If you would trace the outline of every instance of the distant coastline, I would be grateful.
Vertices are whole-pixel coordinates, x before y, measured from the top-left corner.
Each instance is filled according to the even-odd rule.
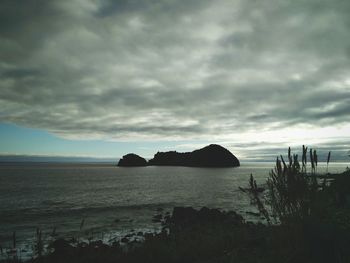
[[[89,157],[67,156],[51,156],[29,155],[0,155],[0,163],[115,163],[116,159],[114,158],[109,158]],[[117,159],[118,162],[120,160],[118,159]]]

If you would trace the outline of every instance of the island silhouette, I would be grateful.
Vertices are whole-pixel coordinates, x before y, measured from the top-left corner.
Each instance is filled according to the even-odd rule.
[[[215,144],[211,144],[195,151],[189,152],[183,152],[183,153],[175,151],[161,152],[157,152],[152,159],[147,162],[144,158],[132,153],[125,155],[119,160],[118,166],[123,167],[146,166],[176,166],[199,167],[236,167],[240,166],[240,163],[236,156],[233,155],[230,151],[223,147],[219,145]]]
[[[124,155],[119,161],[118,166],[122,166],[126,167],[131,166],[135,167],[136,166],[147,166],[147,161],[143,158],[138,155],[137,155],[133,153],[129,153],[131,154]]]

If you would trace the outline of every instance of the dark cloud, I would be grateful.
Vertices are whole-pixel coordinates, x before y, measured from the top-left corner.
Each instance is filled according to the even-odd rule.
[[[302,0],[293,1],[271,0],[266,1],[238,0],[200,1],[196,0],[122,1],[101,0],[75,1],[6,0],[1,2],[0,15],[0,106],[0,121],[48,130],[60,136],[77,138],[138,139],[196,139],[215,140],[222,138],[236,140],[254,140],[264,132],[279,132],[284,139],[307,139],[301,135],[296,136],[288,134],[298,129],[318,130],[327,127],[338,127],[341,131],[328,135],[317,133],[320,138],[342,136],[349,127],[350,68],[349,51],[350,1],[336,1]],[[249,134],[250,138],[244,138],[242,134]]]

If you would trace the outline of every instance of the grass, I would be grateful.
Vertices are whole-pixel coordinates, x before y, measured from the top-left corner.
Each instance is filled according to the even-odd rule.
[[[288,150],[288,158],[286,162],[282,155],[277,157],[275,167],[270,173],[266,183],[267,187],[267,195],[263,199],[259,193],[258,188],[252,174],[249,183],[250,188],[248,192],[251,196],[253,202],[269,224],[273,221],[275,223],[288,225],[297,224],[323,213],[329,206],[336,206],[337,204],[331,194],[330,189],[333,189],[333,195],[343,193],[350,182],[344,181],[345,176],[337,175],[333,176],[328,173],[328,165],[330,160],[331,152],[329,152],[327,160],[327,175],[317,175],[318,158],[317,151],[309,148],[302,145],[302,152],[301,165],[297,154],[292,154],[290,147]],[[331,178],[335,181],[331,185],[327,184],[327,179]],[[307,171],[308,156],[309,151],[310,172]],[[320,184],[320,177],[324,178]]]
[[[317,173],[318,158],[316,150],[309,149],[309,161],[311,165],[311,169],[308,174],[307,167],[308,157],[308,147],[302,146],[302,162],[300,166],[297,154],[292,155],[290,148],[288,150],[288,161],[286,162],[282,156],[277,158],[275,168],[271,171],[267,180],[267,194],[264,199],[256,192],[257,186],[252,175],[249,183],[251,191],[248,191],[261,214],[265,217],[266,221],[270,224],[272,217],[274,220],[274,224],[287,227],[290,231],[286,231],[285,235],[289,237],[291,244],[303,244],[310,255],[311,262],[350,262],[350,256],[346,248],[350,241],[350,169],[341,174],[331,175],[328,172],[328,165],[330,160],[331,152],[328,153],[327,162],[327,173],[323,178],[322,184]],[[333,181],[327,183],[327,177]]]

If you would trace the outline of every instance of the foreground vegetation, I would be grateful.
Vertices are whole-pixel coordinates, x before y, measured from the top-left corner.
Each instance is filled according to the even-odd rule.
[[[303,146],[303,152],[300,164],[297,155],[293,155],[289,148],[287,160],[280,156],[276,161],[276,168],[272,170],[266,184],[268,188],[264,191],[257,185],[252,175],[247,189],[241,189],[251,196],[252,202],[257,206],[260,216],[264,217],[264,223],[255,223],[247,222],[238,214],[234,212],[225,212],[214,209],[203,208],[199,210],[188,207],[176,207],[171,215],[166,216],[163,222],[163,229],[161,233],[142,234],[143,241],[134,241],[131,237],[125,238],[120,242],[107,245],[101,241],[79,242],[74,243],[61,239],[56,240],[49,245],[50,254],[42,255],[43,248],[40,231],[35,247],[36,257],[29,261],[33,263],[50,262],[136,262],[239,262],[243,263],[254,262],[291,262],[295,263],[312,262],[350,262],[350,251],[347,247],[350,243],[350,169],[340,174],[317,175],[317,169],[318,157],[316,151],[310,150]],[[307,165],[308,160],[311,165],[308,172]],[[8,262],[13,262],[17,259],[9,259]]]

